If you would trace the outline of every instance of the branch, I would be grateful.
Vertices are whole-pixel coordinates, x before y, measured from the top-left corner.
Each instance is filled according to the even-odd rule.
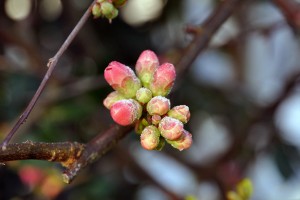
[[[185,50],[178,63],[175,65],[177,70],[178,74],[182,76],[187,70],[200,53],[207,47],[209,43],[213,36],[216,32],[226,20],[230,17],[241,2],[245,2],[245,0],[224,0],[207,19],[202,26],[195,28],[199,31],[195,31],[194,38],[192,42],[188,46]]]
[[[289,0],[273,0],[274,2],[281,11],[285,17],[289,25],[296,31],[299,29],[300,25],[300,4],[294,1],[293,2]]]
[[[62,55],[69,46],[75,37],[83,26],[87,20],[91,13],[91,9],[94,4],[97,0],[94,0],[90,6],[86,11],[74,28],[65,41],[53,58],[50,58],[48,64],[47,63],[48,69],[40,85],[35,94],[28,105],[25,110],[20,117],[6,137],[0,146],[4,150],[11,139],[15,133],[19,128],[26,120],[31,112],[40,96],[44,89],[52,73],[55,68],[58,61]]]
[[[18,160],[34,159],[41,160],[45,160],[53,162],[61,162],[62,166],[68,167],[76,160],[80,157],[86,145],[75,142],[66,142],[52,143],[34,142],[29,141],[22,143],[8,144],[5,150],[0,149],[0,163],[9,161]]]
[[[114,125],[103,133],[98,135],[87,144],[85,149],[79,159],[74,162],[63,174],[63,178],[64,182],[69,183],[71,182],[81,169],[92,163],[101,157],[106,153],[120,140],[132,130],[132,126],[123,127],[118,125]]]
[[[0,163],[9,161],[18,160],[34,159],[41,160],[46,160],[52,162],[60,162],[66,169],[63,175],[63,178],[66,183],[70,183],[80,170],[89,164],[93,163],[94,161],[98,159],[107,152],[120,140],[132,130],[132,127],[123,127],[116,125],[114,125],[103,133],[98,134],[95,138],[85,145],[80,143],[74,142],[45,143],[39,142],[33,142],[29,141],[22,143],[8,144],[5,150],[0,149]]]

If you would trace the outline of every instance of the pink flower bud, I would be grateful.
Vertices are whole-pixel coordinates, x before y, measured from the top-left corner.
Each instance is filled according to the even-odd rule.
[[[176,119],[169,117],[166,116],[160,121],[159,126],[159,131],[160,131],[162,136],[166,139],[171,140],[175,140],[179,138],[182,134],[184,129],[183,128],[183,123],[180,121]]]
[[[161,120],[161,116],[159,115],[153,115],[151,118],[152,124],[154,125],[158,125]]]
[[[140,135],[141,143],[142,147],[147,150],[151,150],[155,149],[158,145],[160,140],[159,139],[160,135],[159,131],[155,126],[151,125],[149,126],[147,126],[142,132],[141,137]]]
[[[174,106],[171,110],[170,109],[167,115],[170,117],[177,119],[184,123],[187,123],[188,122],[190,118],[190,114],[189,107],[185,105]]]
[[[184,130],[183,131],[183,132],[180,138],[176,140],[170,141],[172,140],[165,140],[175,148],[181,151],[185,149],[188,149],[192,144],[192,136],[188,131]]]
[[[147,112],[151,115],[163,115],[167,113],[170,109],[170,100],[164,97],[160,96],[155,96],[157,97],[153,97],[147,104],[147,108],[146,106]]]
[[[154,97],[155,96],[164,96],[168,95],[171,90],[174,83],[176,77],[176,73],[175,69],[173,65],[169,63],[164,63],[156,70],[153,76],[153,80],[150,83],[149,88],[152,92]]]
[[[108,109],[110,109],[112,105],[116,102],[120,100],[125,99],[125,97],[118,92],[116,91],[111,92],[106,98],[105,98],[103,102],[104,106]]]
[[[146,50],[142,52],[137,61],[135,69],[136,69],[136,72],[144,87],[145,87],[149,88],[149,84],[153,78],[153,75],[156,69],[158,68],[159,64],[158,58],[154,52],[149,50]]]
[[[134,122],[140,118],[142,112],[142,108],[140,104],[134,100],[130,99],[123,99],[125,100],[120,100],[115,103],[111,106],[110,113],[114,121],[120,125],[125,126],[133,124]]]
[[[141,86],[140,80],[136,77],[132,69],[116,61],[112,61],[106,68],[104,72],[104,76],[106,80],[109,84],[111,86],[117,91],[124,96],[124,97],[129,98],[135,97],[137,91]]]
[[[140,102],[144,104],[148,102],[149,102],[152,97],[152,92],[148,89],[143,87],[139,89],[136,93],[136,99]]]

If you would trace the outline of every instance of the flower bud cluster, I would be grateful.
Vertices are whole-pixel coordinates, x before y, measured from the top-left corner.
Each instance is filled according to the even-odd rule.
[[[95,4],[92,7],[92,13],[94,17],[95,18],[104,17],[108,19],[111,23],[111,20],[118,16],[118,8],[125,4],[128,1],[126,0],[97,0]]]
[[[166,142],[175,148],[181,151],[190,147],[192,143],[192,135],[184,129],[184,124],[188,122],[190,117],[190,112],[188,106],[181,105],[171,108],[170,100],[166,97],[170,92],[173,86],[176,76],[176,72],[174,66],[168,62],[160,65],[157,57],[155,53],[149,50],[144,50],[138,59],[135,68],[137,76],[130,67],[116,61],[111,62],[106,68],[104,72],[104,77],[111,87],[115,90],[108,95],[103,102],[104,106],[109,109],[113,120],[120,125],[125,126],[135,124],[135,131],[139,134],[142,147],[148,150],[161,150]]]

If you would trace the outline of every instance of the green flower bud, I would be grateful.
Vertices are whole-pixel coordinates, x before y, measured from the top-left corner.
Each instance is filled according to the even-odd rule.
[[[158,125],[159,124],[161,120],[161,116],[159,115],[153,115],[151,118],[152,124],[154,125]]]
[[[166,138],[166,140],[170,145],[171,143],[171,146],[181,151],[185,149],[188,149],[192,144],[192,136],[188,131],[184,130],[183,131],[180,137],[181,138],[179,138],[175,140],[167,140]]]
[[[111,92],[106,98],[105,98],[103,102],[104,106],[108,109],[110,109],[112,105],[116,102],[120,100],[125,99],[125,97],[123,95],[116,91]]]
[[[92,8],[92,13],[94,17],[95,18],[99,18],[101,15],[101,7],[99,3],[95,3]]]
[[[180,138],[184,130],[183,127],[183,123],[180,121],[176,119],[169,117],[166,116],[160,121],[159,126],[159,131],[160,131],[162,136],[166,139],[171,140],[176,140]]]
[[[149,126],[147,126],[142,132],[141,137],[140,135],[141,143],[142,147],[147,150],[153,150],[159,145],[159,141],[160,135],[159,131],[155,126],[151,125]]]
[[[150,101],[152,97],[152,92],[148,89],[143,87],[139,89],[136,93],[136,99],[140,102],[144,104],[149,102]]]
[[[189,107],[185,105],[174,106],[171,110],[170,109],[167,115],[170,117],[177,119],[184,123],[187,123],[189,121],[190,115]]]
[[[164,96],[168,95],[172,88],[176,77],[176,73],[174,65],[169,63],[165,63],[160,66],[160,67],[156,69],[155,73],[153,75],[153,79],[151,82],[150,81],[149,88],[152,92],[153,96]]]
[[[146,106],[147,112],[151,115],[163,115],[167,113],[169,111],[170,107],[170,100],[164,97],[160,96],[155,96],[157,97],[153,97],[147,104],[147,108]]]
[[[101,11],[103,15],[107,18],[111,20],[112,19],[116,17],[117,17],[118,13],[118,10],[114,7],[112,3],[105,1],[106,2],[102,2],[101,5]]]
[[[140,103],[133,99],[131,99],[134,104],[136,105],[137,109],[137,119],[141,119],[140,118],[142,115],[143,108]]]

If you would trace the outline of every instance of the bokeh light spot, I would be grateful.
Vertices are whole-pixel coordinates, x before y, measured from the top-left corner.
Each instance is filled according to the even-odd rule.
[[[130,0],[122,10],[121,14],[124,21],[129,24],[133,26],[138,26],[155,19],[160,16],[161,13],[166,2],[167,1],[161,0]]]
[[[31,9],[31,1],[29,0],[6,0],[5,5],[5,11],[8,17],[12,19],[17,21],[22,20],[28,17],[29,14]]]

